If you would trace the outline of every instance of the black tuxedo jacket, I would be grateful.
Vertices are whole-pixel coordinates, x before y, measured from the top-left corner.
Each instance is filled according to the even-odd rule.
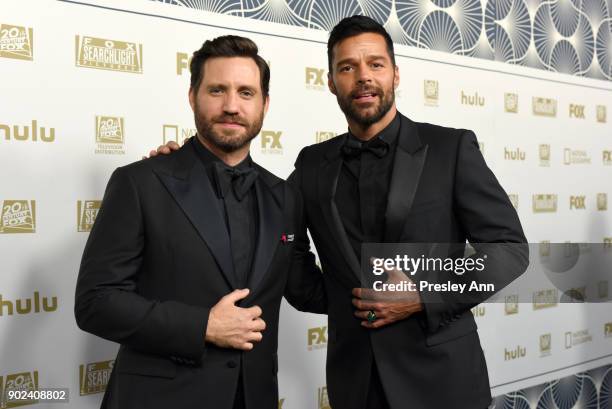
[[[307,224],[321,261],[328,298],[328,321],[327,383],[331,406],[335,409],[359,409],[364,407],[369,386],[372,361],[376,362],[387,398],[392,409],[483,409],[489,405],[491,398],[486,365],[473,316],[469,309],[484,299],[461,300],[449,295],[442,299],[428,299],[429,294],[422,294],[425,310],[406,319],[376,330],[365,329],[354,315],[350,289],[361,286],[360,264],[348,240],[334,200],[335,190],[342,164],[341,148],[348,135],[344,134],[325,142],[305,148],[300,153],[290,180],[302,193]],[[401,115],[401,127],[395,155],[385,218],[385,242],[394,243],[499,243],[526,243],[518,217],[506,194],[482,158],[474,132],[415,122]],[[499,289],[519,276],[527,268],[527,245],[519,245],[520,249],[505,257],[515,264],[496,280]]]
[[[272,409],[278,406],[277,375],[277,335],[280,304],[283,293],[295,308],[322,313],[326,310],[322,279],[301,265],[314,266],[313,255],[305,253],[298,256],[294,248],[305,241],[297,236],[302,213],[301,200],[293,188],[256,164],[259,176],[254,185],[259,211],[259,233],[254,261],[248,284],[250,295],[238,304],[243,307],[261,306],[266,327],[262,340],[249,352],[220,348],[204,342],[210,308],[235,288],[229,237],[221,211],[222,202],[217,198],[201,160],[196,155],[191,140],[175,154],[148,159],[117,169],[110,178],[102,205],[84,250],[76,291],[75,314],[79,328],[122,345],[101,407],[112,409],[198,408],[231,409],[240,372],[244,380],[247,407]]]

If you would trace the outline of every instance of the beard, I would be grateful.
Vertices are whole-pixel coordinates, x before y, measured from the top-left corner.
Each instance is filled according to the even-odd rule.
[[[199,135],[221,150],[226,153],[231,153],[242,148],[251,142],[259,133],[262,127],[264,116],[263,110],[257,119],[251,122],[237,115],[222,115],[212,118],[208,118],[201,114],[198,106],[196,103],[194,116],[196,128]],[[243,129],[223,129],[218,131],[213,128],[215,124],[229,121],[237,123],[241,125]]]
[[[363,86],[354,88],[349,94],[341,96],[340,94],[337,94],[337,101],[341,109],[347,118],[355,122],[361,127],[365,129],[369,127],[373,124],[381,120],[389,111],[393,105],[395,96],[393,87],[386,93],[382,88],[375,86]],[[375,108],[374,112],[370,113],[362,113],[365,109],[360,109],[352,104],[356,95],[363,92],[368,92],[375,93],[380,99]]]

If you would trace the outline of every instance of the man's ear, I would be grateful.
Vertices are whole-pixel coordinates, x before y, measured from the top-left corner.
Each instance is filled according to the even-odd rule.
[[[333,82],[332,72],[328,72],[328,76],[327,74],[328,80],[328,87],[331,93],[335,95],[337,95],[336,87],[335,86]]]
[[[195,100],[196,96],[194,91],[193,88],[190,87],[190,88],[188,92],[189,103],[193,111],[195,112]]]
[[[267,113],[269,108],[270,102],[270,97],[271,96],[267,95],[264,100],[264,117]]]
[[[399,67],[396,65],[395,64],[394,71],[394,89],[397,89],[400,83],[400,76]]]

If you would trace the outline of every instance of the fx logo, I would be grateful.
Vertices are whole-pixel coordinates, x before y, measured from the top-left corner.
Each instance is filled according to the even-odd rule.
[[[307,85],[313,85],[311,86],[321,87],[325,86],[325,82],[324,78],[325,70],[311,67],[305,67],[305,81]]]
[[[585,117],[585,107],[584,105],[570,104],[569,109],[569,115],[570,117],[584,119]]]
[[[280,138],[282,134],[282,131],[267,131],[265,130],[261,132],[261,145],[262,149],[282,149],[282,146],[280,142]]]
[[[327,343],[327,326],[317,327],[308,329],[308,346],[311,347],[314,345],[321,345]]]
[[[585,209],[585,202],[586,196],[570,196],[570,209]]]
[[[191,62],[191,58],[188,54],[180,52],[176,52],[176,71],[177,75],[182,75],[185,70],[189,71],[188,70]]]

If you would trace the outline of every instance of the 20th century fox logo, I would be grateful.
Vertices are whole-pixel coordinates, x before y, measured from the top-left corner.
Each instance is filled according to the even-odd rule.
[[[79,392],[81,396],[102,393],[106,390],[115,362],[113,359],[108,361],[96,362],[79,366],[79,381],[80,387]]]
[[[125,135],[124,118],[120,117],[102,116],[96,116],[95,120],[96,132],[96,139],[97,147],[95,151],[96,154],[124,154],[124,139]]]
[[[19,233],[35,233],[36,229],[36,213],[35,215],[36,203],[34,200],[4,200],[2,204],[2,212],[0,218],[0,234]]]
[[[21,400],[17,401],[9,399],[9,392],[24,392],[37,391],[39,386],[38,383],[38,371],[34,371],[32,372],[27,372],[11,374],[8,375],[4,378],[0,375],[0,409],[9,409],[38,403],[38,400]]]
[[[133,73],[143,73],[142,58],[142,44],[138,44],[133,42],[129,42],[105,39],[86,36],[81,37],[77,35],[75,38],[75,50],[76,66],[81,67]]]
[[[6,24],[0,24],[0,57],[24,60],[33,60],[33,29],[21,26]]]
[[[101,200],[87,200],[83,201],[79,200],[77,203],[77,232],[90,232],[101,206]]]

